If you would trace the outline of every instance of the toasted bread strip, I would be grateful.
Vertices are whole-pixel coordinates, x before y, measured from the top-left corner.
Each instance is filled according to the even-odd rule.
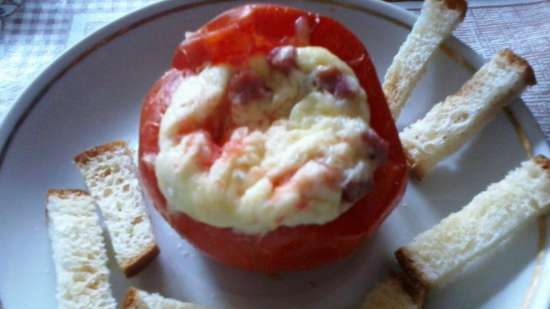
[[[116,303],[112,295],[109,279],[109,271],[106,264],[108,260],[102,230],[99,223],[94,201],[86,192],[78,190],[48,190],[46,209],[47,213],[49,236],[51,241],[57,281],[57,296],[58,308],[68,309],[93,308],[116,308]]]
[[[418,309],[423,307],[426,293],[426,289],[421,285],[416,282],[411,282],[403,273],[398,275],[393,275],[380,282],[366,297],[360,308],[363,309]]]
[[[391,64],[386,73],[383,85],[383,89],[388,101],[391,112],[396,121],[402,109],[417,83],[420,79],[424,72],[427,64],[432,55],[439,46],[452,32],[459,23],[463,20],[467,7],[467,2],[464,0],[425,0],[420,14],[411,31],[395,56]]]
[[[126,142],[116,141],[111,143],[95,147],[80,154],[75,157],[75,162],[80,169],[92,196],[96,201],[103,215],[112,243],[116,259],[126,276],[132,276],[143,268],[159,254],[159,249],[155,241],[150,220],[146,211],[136,169],[132,157],[132,152],[128,147]]]
[[[126,295],[125,299],[121,307],[123,309],[203,309],[205,308],[191,303],[186,303],[178,301],[173,299],[165,298],[159,294],[153,293],[148,293],[144,291],[131,287],[128,291]]]
[[[520,94],[528,86],[536,83],[531,66],[523,59],[507,49],[498,53],[491,61],[487,63],[456,93],[447,97],[444,101],[437,104],[427,113],[425,117],[406,128],[400,134],[401,141],[407,153],[410,167],[413,174],[416,178],[420,179],[434,166],[440,161],[457,150],[476,133],[495,117],[496,113],[512,99]]]
[[[479,194],[459,212],[451,214],[434,227],[420,234],[409,244],[399,249],[396,253],[396,257],[403,268],[409,275],[428,287],[437,286],[442,286],[462,270],[465,266],[494,249],[504,240],[513,234],[515,230],[536,216],[548,212],[550,205],[550,160],[543,156],[539,156],[524,162],[517,168],[513,170],[502,180],[489,186],[485,191]]]

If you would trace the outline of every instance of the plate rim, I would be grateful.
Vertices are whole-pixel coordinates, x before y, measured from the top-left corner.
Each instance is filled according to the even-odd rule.
[[[219,3],[242,2],[238,0],[199,0],[193,1],[177,0],[155,2],[128,13],[106,24],[85,37],[59,55],[56,59],[40,72],[18,97],[10,108],[0,126],[0,174],[2,173],[5,160],[9,152],[11,143],[28,117],[51,87],[75,66],[88,56],[120,37],[158,18],[192,8]],[[396,5],[379,0],[352,0],[348,1],[328,0],[302,0],[299,2],[315,3],[365,11],[377,17],[392,21],[396,24],[410,29],[418,16]],[[509,104],[510,115],[516,120],[530,142],[542,143],[548,150],[549,144],[538,122],[524,101],[518,98],[519,104]],[[446,53],[448,57],[467,67],[473,72],[483,65],[485,61],[483,57],[453,35],[443,43],[443,50],[448,49],[453,54]],[[543,268],[550,260],[548,254],[542,261]],[[534,292],[539,294],[542,286],[540,281]],[[542,305],[550,306],[550,294]],[[531,279],[524,296],[524,300],[531,287]],[[541,274],[547,273],[549,269],[542,269]],[[546,252],[550,246],[548,241],[545,246]],[[521,308],[528,308],[529,303],[525,305]],[[262,0],[257,2],[275,2]]]

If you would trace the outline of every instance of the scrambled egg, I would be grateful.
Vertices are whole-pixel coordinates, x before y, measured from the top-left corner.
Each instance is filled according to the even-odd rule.
[[[376,165],[369,160],[369,143],[365,143],[365,134],[370,131],[367,98],[351,68],[327,50],[319,47],[296,48],[295,67],[286,72],[276,69],[268,63],[266,56],[256,56],[243,66],[265,83],[266,95],[253,97],[252,102],[236,104],[227,103],[232,77],[244,68],[224,65],[206,67],[196,75],[185,78],[175,91],[161,123],[159,137],[160,150],[154,162],[159,187],[166,199],[170,210],[183,212],[195,219],[213,226],[233,229],[242,233],[261,234],[271,231],[280,226],[293,226],[305,224],[323,224],[335,219],[352,206],[353,202],[342,198],[344,189],[348,183],[365,183],[371,179]],[[336,69],[352,91],[353,95],[339,96],[317,81],[320,71],[327,68]],[[225,138],[216,137],[205,128],[213,121],[228,123],[224,128]]]

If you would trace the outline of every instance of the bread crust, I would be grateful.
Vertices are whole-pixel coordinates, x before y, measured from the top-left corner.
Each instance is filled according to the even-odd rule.
[[[131,277],[137,274],[143,269],[154,259],[160,254],[160,250],[157,244],[153,243],[139,256],[136,257],[127,263],[120,265],[126,277]]]
[[[462,20],[463,20],[465,16],[468,6],[468,4],[466,0],[443,0],[443,2],[448,9],[453,10],[460,12],[461,21]]]
[[[499,50],[492,61],[496,61],[496,65],[502,67],[508,67],[517,71],[521,74],[525,84],[531,86],[536,84],[536,80],[533,69],[530,65],[526,60],[509,49]],[[483,82],[482,81],[473,84],[466,82],[461,89],[454,95],[464,97],[469,96],[473,91],[477,91],[476,86]]]
[[[117,140],[112,142],[94,147],[87,150],[79,154],[74,157],[74,161],[77,165],[82,166],[86,165],[91,159],[93,159],[99,155],[105,153],[110,152],[114,150],[119,148],[128,149],[128,145],[126,141],[121,140]]]
[[[135,287],[130,287],[127,292],[123,301],[121,305],[121,309],[133,309],[137,308],[139,300],[138,297],[138,291]]]
[[[83,174],[84,178],[86,178],[84,170],[91,167],[97,162],[94,161],[103,160],[104,155],[114,154],[123,156],[127,156],[131,158],[133,154],[126,141],[121,140],[117,140],[88,149],[75,156],[74,161]],[[151,261],[159,255],[160,250],[157,244],[154,241],[142,247],[136,255],[122,261],[117,260],[124,274],[128,277],[134,276],[147,266]],[[111,173],[111,169],[107,169],[104,174],[99,175],[99,177],[106,177]],[[106,211],[99,204],[101,212]],[[108,223],[107,225],[110,234],[111,233]]]
[[[90,196],[88,192],[80,189],[50,189],[47,191],[47,195],[46,200],[51,197],[55,197],[63,199],[78,196]],[[49,224],[48,214],[48,210],[46,206],[45,209],[45,220],[46,224]]]
[[[89,196],[89,194],[87,191],[79,189],[49,189],[47,193],[48,197],[52,196],[53,197],[65,198],[73,196]]]
[[[532,86],[538,84],[535,76],[534,71],[529,62],[522,57],[516,54],[510,49],[506,48],[506,49],[500,51],[496,54],[510,65],[516,67],[518,71],[523,72],[525,77],[526,84]]]
[[[366,309],[393,308],[403,308],[414,309],[422,308],[424,304],[427,291],[427,289],[412,280],[404,273],[400,272],[401,273],[391,273],[388,277],[377,284],[375,288],[368,293],[359,308]]]
[[[407,165],[409,169],[410,173],[414,180],[421,181],[426,174],[426,172],[418,162],[414,160],[407,150],[407,149],[404,148],[403,150],[405,153]]]
[[[550,176],[550,159],[549,159],[543,155],[538,155],[533,158],[533,161],[538,165]]]
[[[405,273],[410,282],[409,284],[413,287],[419,287],[416,289],[424,289],[424,296],[426,291],[431,287],[428,280],[423,276],[422,272],[417,269],[414,259],[409,251],[405,247],[401,247],[395,252],[395,256],[398,262]]]
[[[413,278],[412,278],[405,273],[401,273],[393,275],[398,281],[402,289],[407,292],[407,293],[412,299],[414,303],[418,305],[419,308],[423,307],[427,293],[428,293],[428,288]]]

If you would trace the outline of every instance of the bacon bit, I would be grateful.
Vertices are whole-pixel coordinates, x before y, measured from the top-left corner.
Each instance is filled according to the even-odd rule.
[[[282,46],[273,48],[267,56],[267,60],[270,65],[274,68],[283,72],[288,73],[289,71],[297,66],[296,62],[296,58],[297,54],[296,48],[290,45]]]
[[[225,115],[222,108],[220,106],[218,110],[213,112],[200,122],[195,119],[191,118],[187,118],[180,122],[178,130],[174,136],[173,139],[176,143],[180,141],[183,136],[194,133],[197,130],[204,130],[209,133],[209,137],[215,142],[219,144],[219,141],[222,139],[227,121],[223,120],[225,119],[220,116]]]
[[[236,104],[243,104],[269,97],[272,93],[265,83],[265,82],[258,74],[251,70],[242,70],[233,75],[229,83],[228,97],[231,103]]]
[[[225,117],[229,112],[229,105],[226,99],[220,104],[219,104],[216,110],[211,112],[211,113],[203,122],[203,128],[209,132],[212,139],[217,145],[221,146],[226,140],[226,134],[230,133],[232,124],[231,117]]]
[[[178,143],[181,139],[184,136],[193,132],[196,130],[198,125],[194,119],[185,119],[179,123],[179,126],[178,130],[174,136],[173,135],[174,142]]]
[[[375,165],[380,165],[386,162],[388,154],[388,149],[389,147],[387,142],[379,137],[377,133],[373,130],[368,130],[367,132],[363,133],[362,138],[365,143],[368,144],[368,159],[372,161]]]
[[[196,130],[203,130],[209,133],[211,140],[219,146],[222,146],[228,139],[231,133],[232,126],[231,117],[225,117],[229,112],[229,103],[224,99],[220,104],[203,119],[200,122],[195,119],[186,119],[181,122],[176,138],[179,140],[184,135],[193,133]]]
[[[374,130],[369,129],[369,130],[363,133],[361,137],[364,142],[368,147],[367,154],[368,158],[374,165],[375,168],[383,164],[387,160],[388,150],[388,143],[380,138]],[[372,190],[374,185],[372,179],[365,180],[353,180],[343,185],[342,192],[342,202],[355,203],[365,196],[368,192]]]
[[[352,181],[344,185],[342,192],[342,201],[353,204],[363,198],[367,193],[373,189],[373,184],[371,180],[361,180],[359,181]]]
[[[342,73],[341,71],[334,67],[327,67],[321,69],[318,71],[314,81],[315,85],[320,88],[326,90],[331,93],[337,97],[344,98],[352,98],[356,95],[357,91],[357,85],[351,81],[349,77]]]

